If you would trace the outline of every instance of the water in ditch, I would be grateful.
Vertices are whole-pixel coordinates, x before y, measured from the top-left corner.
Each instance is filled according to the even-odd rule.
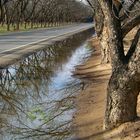
[[[93,32],[91,31],[86,31],[86,32],[79,34],[73,36],[65,40],[55,43],[55,44],[46,46],[46,49],[36,52],[17,63],[8,67],[8,68],[0,70],[0,140],[21,140],[19,139],[28,140],[68,140],[73,138],[72,129],[72,119],[75,109],[74,100],[77,94],[83,87],[83,82],[76,78],[72,76],[72,71],[74,71],[75,66],[83,63],[91,54],[92,50],[87,40],[92,36]]]

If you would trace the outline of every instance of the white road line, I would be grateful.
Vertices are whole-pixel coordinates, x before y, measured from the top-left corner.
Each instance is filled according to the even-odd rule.
[[[64,33],[57,36],[53,36],[43,39],[33,42],[23,45],[10,49],[0,52],[0,54],[8,52],[14,50],[25,47],[29,45],[33,45],[41,42],[46,41],[49,39],[51,39],[65,35],[79,31],[84,30],[85,30],[92,27],[92,24],[91,26],[82,28],[80,29],[74,30],[70,32]]]
[[[10,49],[0,52],[0,54],[10,51],[21,48],[25,47],[29,45],[38,44],[36,43],[42,42],[49,39],[57,37],[58,36],[53,36],[40,40],[33,42],[23,45],[21,45],[17,47]]]

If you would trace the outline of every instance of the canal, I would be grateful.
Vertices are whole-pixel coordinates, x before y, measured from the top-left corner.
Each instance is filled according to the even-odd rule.
[[[0,140],[17,140],[21,139],[26,140],[69,140],[73,138],[72,125],[72,117],[76,110],[75,107],[74,100],[77,94],[82,90],[84,85],[82,81],[72,76],[72,71],[74,71],[76,65],[82,64],[91,55],[93,51],[88,42],[88,40],[93,34],[93,30],[90,30],[77,34],[66,39],[62,41],[58,41],[51,45],[46,45],[46,48],[34,53],[20,61],[4,69],[0,69]]]

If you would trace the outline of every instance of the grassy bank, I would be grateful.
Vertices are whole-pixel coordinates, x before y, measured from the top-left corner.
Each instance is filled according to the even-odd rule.
[[[15,24],[14,25],[10,25],[10,29],[8,32],[7,27],[7,25],[5,24],[0,24],[0,34],[12,32],[15,32],[20,31],[18,32],[23,31],[27,31],[35,29],[47,28],[54,27],[58,27],[73,24],[71,23],[56,23],[58,24],[54,23],[46,24],[47,25],[35,24],[31,25],[31,23],[27,23],[29,24],[21,24],[20,23],[19,28],[18,30]]]

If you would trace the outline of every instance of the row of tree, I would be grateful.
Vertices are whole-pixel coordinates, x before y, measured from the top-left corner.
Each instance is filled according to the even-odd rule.
[[[19,30],[20,24],[24,24],[25,29],[29,23],[32,29],[34,25],[35,25],[43,27],[51,26],[55,24],[56,25],[61,24],[59,23],[78,22],[83,21],[86,17],[91,16],[91,9],[82,3],[82,2],[74,0],[0,0],[0,22],[3,26],[5,24],[7,25],[7,29],[9,32],[11,24],[13,27],[14,25],[15,30]]]

